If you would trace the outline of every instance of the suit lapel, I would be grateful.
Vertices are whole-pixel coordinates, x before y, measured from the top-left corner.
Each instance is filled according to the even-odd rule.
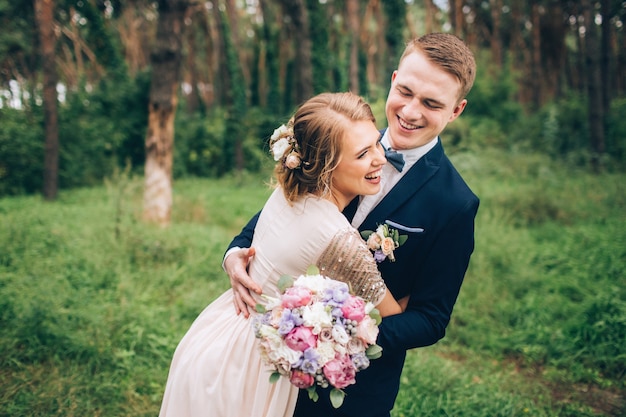
[[[421,187],[433,177],[438,170],[443,153],[443,149],[440,140],[436,146],[432,149],[411,167],[409,171],[401,179],[388,193],[381,201],[368,215],[364,221],[363,225],[383,222],[388,213],[392,212],[397,208],[402,205],[421,189]]]

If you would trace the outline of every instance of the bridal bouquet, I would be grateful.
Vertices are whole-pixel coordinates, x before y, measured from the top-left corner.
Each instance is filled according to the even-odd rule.
[[[257,305],[257,311],[262,314],[255,315],[252,324],[264,362],[272,368],[270,382],[275,382],[282,376],[289,378],[290,382],[299,388],[308,390],[309,397],[314,401],[318,401],[317,386],[324,388],[331,387],[330,398],[334,408],[341,407],[345,394],[341,389],[355,383],[355,373],[368,367],[371,359],[380,358],[382,350],[376,343],[380,315],[373,305],[356,296],[350,294],[348,284],[319,275],[319,271],[314,267],[296,279],[284,276],[278,283],[282,294],[279,298],[266,297],[267,305]]]

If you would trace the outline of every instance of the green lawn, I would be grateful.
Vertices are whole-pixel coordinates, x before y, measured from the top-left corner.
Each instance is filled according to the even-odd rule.
[[[164,229],[144,224],[139,219],[142,197],[141,180],[120,175],[98,188],[61,191],[58,202],[48,203],[35,196],[0,199],[0,416],[157,416],[172,351],[197,313],[230,285],[220,263],[227,244],[269,195],[268,175],[244,175],[216,180],[187,179],[176,182],[172,225]],[[625,395],[626,341],[626,188],[621,174],[592,175],[569,169],[537,155],[513,155],[492,151],[480,156],[459,153],[451,158],[482,201],[477,220],[476,249],[446,337],[437,346],[410,351],[393,417],[425,416],[618,416],[626,413]]]

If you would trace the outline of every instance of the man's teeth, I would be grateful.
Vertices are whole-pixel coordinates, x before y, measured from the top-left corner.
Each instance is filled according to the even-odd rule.
[[[403,128],[411,130],[416,129],[419,127],[416,125],[411,124],[407,123],[400,118],[398,118],[399,123]]]

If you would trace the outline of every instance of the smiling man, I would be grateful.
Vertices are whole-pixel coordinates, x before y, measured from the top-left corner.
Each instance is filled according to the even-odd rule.
[[[480,202],[446,156],[439,136],[446,126],[462,113],[467,103],[466,97],[474,82],[476,69],[473,54],[460,39],[450,34],[435,33],[425,35],[408,43],[397,69],[391,76],[391,85],[386,105],[387,127],[380,142],[390,154],[381,176],[381,189],[377,194],[355,198],[343,212],[353,226],[361,230],[374,230],[383,223],[409,237],[403,245],[394,250],[395,262],[384,260],[378,266],[386,285],[396,298],[410,297],[404,313],[388,316],[382,321],[377,342],[383,349],[382,357],[371,362],[370,367],[359,373],[356,384],[347,388],[343,405],[338,410],[332,407],[327,393],[321,393],[318,402],[311,401],[305,390],[301,390],[294,417],[328,416],[389,417],[399,389],[401,375],[407,350],[434,344],[444,336],[474,248],[474,221]],[[255,222],[254,218],[231,243],[224,264],[235,293],[235,309],[247,316],[254,303],[249,291],[260,292],[259,287],[247,276],[248,249],[233,250],[249,247]]]

